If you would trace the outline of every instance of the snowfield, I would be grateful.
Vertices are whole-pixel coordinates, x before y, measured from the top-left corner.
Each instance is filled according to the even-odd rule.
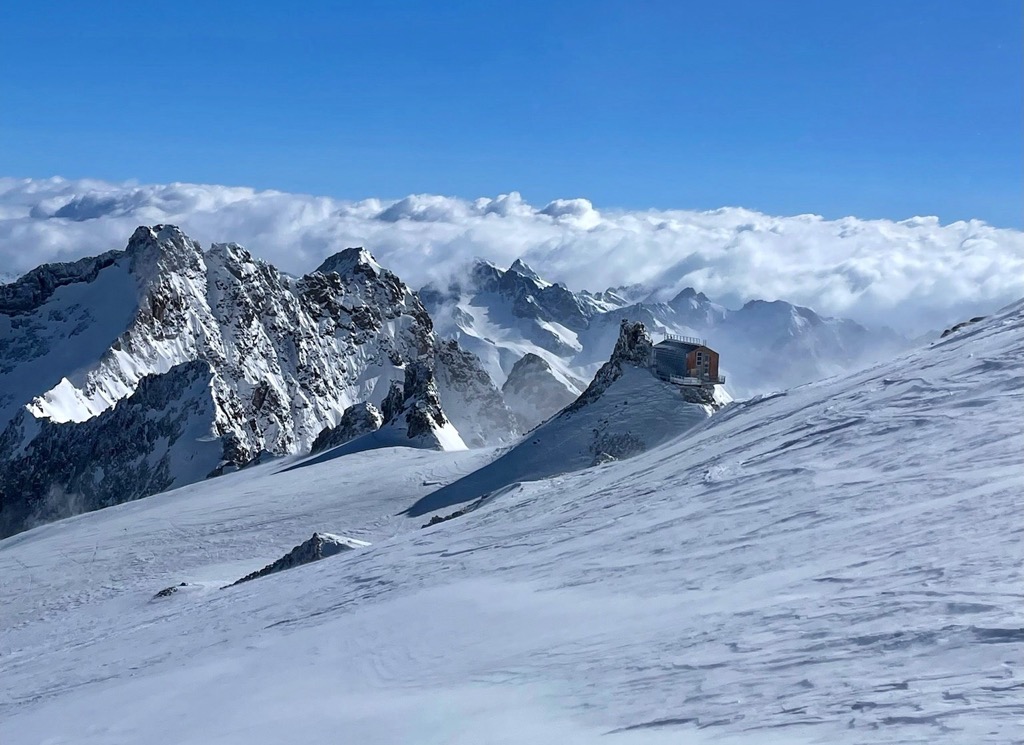
[[[426,519],[397,516],[416,501],[495,460],[496,450],[441,452],[393,448],[354,454],[285,472],[286,458],[160,495],[39,527],[0,542],[0,743],[26,744],[366,742],[373,743],[795,742],[1000,743],[1024,741],[1024,579],[1020,501],[1024,480],[1024,301],[923,349],[857,373],[728,406],[694,429],[633,458],[507,487],[469,514],[421,529]],[[335,533],[373,544],[230,588],[220,588],[278,558],[316,531]],[[153,594],[180,581],[190,583],[166,598]]]

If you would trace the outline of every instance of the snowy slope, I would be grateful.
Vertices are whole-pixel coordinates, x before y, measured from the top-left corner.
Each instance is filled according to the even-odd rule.
[[[531,742],[1000,743],[1020,741],[1024,635],[1019,499],[1022,491],[1024,302],[912,354],[852,375],[733,405],[690,433],[630,459],[514,487],[467,515],[424,530],[394,513],[482,463],[488,451],[445,453],[403,449],[359,454],[284,474],[268,465],[46,526],[0,542],[0,741],[15,743],[272,743],[330,738],[373,743]],[[212,588],[274,560],[316,529],[368,540],[372,546],[220,591]],[[196,582],[195,590],[153,600],[154,591],[180,581]]]
[[[12,284],[0,286],[0,427],[6,424],[20,408],[59,383],[62,376],[87,366],[102,356],[139,310],[137,285],[129,271],[130,257],[116,252],[68,264],[39,267]]]

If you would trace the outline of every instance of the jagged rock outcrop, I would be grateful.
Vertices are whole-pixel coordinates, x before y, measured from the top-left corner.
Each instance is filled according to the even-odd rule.
[[[405,444],[409,446],[442,450],[465,449],[465,445],[460,435],[447,418],[442,408],[431,362],[425,358],[410,363],[406,366],[404,383],[401,389],[401,399],[398,398],[398,388],[394,383],[381,407],[384,419],[382,431],[397,444]]]
[[[443,372],[445,384],[438,393],[439,402],[473,422],[473,443],[502,441],[515,435],[511,416],[482,416],[501,397],[476,358],[437,340],[430,318],[418,296],[362,248],[348,248],[328,258],[317,270],[299,279],[283,274],[236,244],[216,244],[206,252],[174,225],[137,228],[124,250],[73,263],[41,267],[0,290],[0,432],[16,418],[27,435],[9,451],[26,451],[35,432],[28,419],[71,425],[91,423],[134,395],[147,377],[162,376],[181,366],[200,361],[215,381],[200,396],[212,401],[214,425],[202,436],[222,440],[224,461],[217,474],[243,465],[259,452],[282,455],[306,451],[325,428],[337,426],[351,405],[378,399],[391,381],[405,378],[407,365],[423,358]],[[104,505],[164,489],[167,479],[144,478],[140,486],[102,494],[102,478],[87,503]],[[0,492],[0,510],[23,511],[20,493]],[[59,470],[46,487],[61,491],[71,488]],[[168,444],[156,439],[150,460],[160,461]],[[174,485],[182,483],[178,474],[171,474]],[[30,467],[42,479],[45,470]]]
[[[315,454],[324,450],[342,445],[361,436],[375,431],[380,428],[384,421],[381,411],[368,402],[362,402],[347,408],[337,426],[325,428],[318,436],[311,447],[311,453]]]
[[[391,381],[389,389],[380,404],[381,426],[293,465],[289,470],[303,468],[330,460],[374,449],[398,447],[452,451],[467,449],[459,432],[448,419],[442,406],[435,380],[432,357],[425,356],[406,365],[403,382]]]
[[[116,251],[110,251],[98,256],[83,258],[74,262],[58,264],[45,264],[28,272],[9,284],[0,285],[0,314],[11,316],[31,311],[47,299],[60,287],[80,282],[88,282],[93,280],[101,270],[114,263],[121,254]]]
[[[439,397],[444,404],[445,413],[468,447],[508,444],[514,440],[519,430],[516,419],[503,397],[475,355],[464,349],[454,339],[439,339],[435,345],[434,358],[434,376]]]
[[[978,316],[970,318],[970,319],[956,324],[946,329],[941,333],[940,338],[945,338],[970,325],[978,323],[985,320],[986,316]]]
[[[622,318],[618,338],[608,361],[600,368],[590,384],[584,392],[567,410],[572,411],[584,407],[598,398],[623,374],[624,367],[649,368],[653,349],[653,341],[642,322],[631,322]]]
[[[553,414],[575,401],[586,386],[581,382],[556,373],[547,361],[533,353],[526,353],[513,367],[502,388],[502,395],[515,416],[521,431],[526,432],[532,429]]]
[[[272,563],[257,571],[251,573],[232,583],[229,587],[320,560],[344,552],[369,546],[368,542],[327,533],[314,532],[311,538],[296,546],[287,554]]]
[[[441,407],[440,399],[431,366],[426,361],[418,360],[407,365],[405,369],[405,379],[403,389],[404,400],[402,409],[387,423],[391,425],[404,419],[409,438],[427,435],[435,428],[444,426],[448,421]]]
[[[496,493],[519,482],[533,481],[594,466],[608,461],[632,457],[680,435],[707,420],[729,397],[715,385],[709,403],[695,402],[684,388],[659,379],[650,368],[652,341],[643,324],[624,320],[611,357],[600,369],[587,389],[577,400],[532,430],[514,446],[481,468],[421,499],[407,511],[414,516],[442,510]]]
[[[389,423],[395,420],[402,410],[406,398],[403,385],[398,381],[391,381],[388,391],[381,404],[382,419],[384,423]]]

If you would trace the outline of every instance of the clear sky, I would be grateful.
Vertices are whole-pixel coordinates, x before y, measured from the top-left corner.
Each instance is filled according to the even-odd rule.
[[[1022,227],[1022,4],[1019,0],[922,0],[579,2],[261,2],[12,2],[0,9],[0,175],[85,177],[234,184],[351,198],[396,197],[422,192],[474,197],[518,190],[533,204],[559,197],[587,197],[600,207],[710,208],[736,204],[772,213],[901,218],[935,214],[945,221],[975,217],[1006,227]]]

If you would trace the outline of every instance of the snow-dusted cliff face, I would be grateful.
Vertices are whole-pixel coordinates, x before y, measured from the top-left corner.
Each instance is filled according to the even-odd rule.
[[[391,444],[440,450],[460,450],[467,448],[458,431],[447,418],[442,408],[441,401],[432,366],[424,360],[418,360],[406,365],[404,384],[400,386],[394,382],[382,406],[384,423],[378,433]]]
[[[143,380],[164,376],[183,365],[199,361],[212,377],[197,395],[212,407],[203,437],[230,444],[222,459],[239,464],[261,452],[284,454],[306,451],[324,429],[338,424],[347,408],[364,401],[381,402],[392,380],[404,380],[407,365],[424,359],[440,381],[438,400],[467,431],[467,441],[475,446],[509,442],[516,434],[513,418],[477,359],[452,341],[439,341],[419,297],[363,249],[351,248],[329,257],[316,271],[300,278],[289,277],[235,244],[217,244],[207,252],[174,226],[139,227],[124,250],[69,264],[43,266],[0,289],[0,433],[10,422],[14,428],[5,433],[9,453],[43,452],[33,438],[60,423],[69,434],[77,424],[96,422],[134,394]],[[127,499],[183,482],[185,470],[162,479],[145,479],[124,494]],[[102,488],[108,478],[87,489],[89,505],[123,500]],[[61,478],[50,479],[39,469],[40,490],[78,488]],[[24,495],[6,490],[0,494],[0,511],[8,512]],[[158,462],[174,444],[157,438],[148,457]],[[189,480],[207,475],[186,468]],[[108,467],[102,457],[87,465]],[[10,455],[0,468],[11,469]]]
[[[314,444],[312,457],[292,466],[289,470],[304,468],[338,458],[370,450],[398,447],[445,451],[466,450],[467,446],[459,431],[447,417],[442,407],[433,364],[429,358],[422,358],[405,365],[403,384],[393,380],[378,412],[372,407],[355,406],[346,411],[342,423],[335,427],[324,430]]]
[[[131,500],[202,479],[219,466],[223,458],[249,454],[223,413],[239,405],[231,390],[219,380],[205,361],[193,361],[173,367],[168,373],[144,377],[133,394],[110,409],[82,423],[38,419],[23,408],[0,434],[0,536],[9,535],[37,524]]]
[[[703,337],[719,352],[730,390],[737,395],[748,396],[809,382],[888,355],[907,344],[906,340],[887,330],[871,331],[850,320],[821,317],[812,310],[783,302],[753,301],[734,311],[689,288],[664,302],[655,299],[658,293],[638,286],[614,288],[599,293],[573,292],[563,286],[546,282],[520,260],[504,271],[485,262],[476,262],[465,277],[444,288],[428,287],[420,292],[440,334],[458,339],[461,345],[479,356],[496,382],[502,385],[516,363],[527,353],[543,358],[557,374],[589,380],[611,352],[623,318],[642,322],[656,339],[666,333]],[[543,412],[549,416],[558,409]]]
[[[438,396],[444,407],[444,412],[468,447],[477,447],[509,443],[518,427],[517,422],[508,405],[477,357],[464,349],[453,339],[439,339],[434,347],[433,374]]]

